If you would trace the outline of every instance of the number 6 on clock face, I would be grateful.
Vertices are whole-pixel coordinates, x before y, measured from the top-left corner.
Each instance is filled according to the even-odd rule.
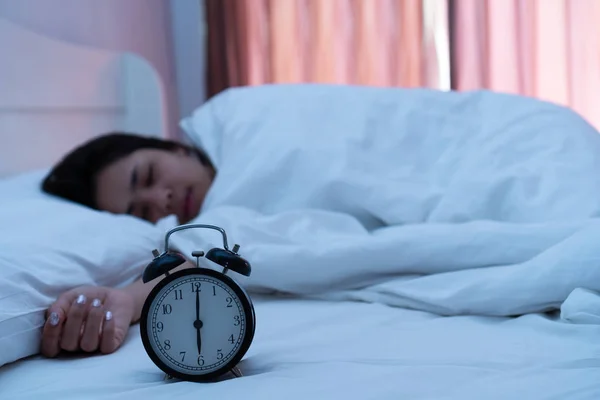
[[[144,347],[156,365],[169,375],[195,381],[206,381],[218,376],[231,369],[239,362],[248,349],[254,335],[254,312],[252,304],[244,290],[230,278],[209,269],[195,268],[177,272],[162,280],[153,290],[143,309],[140,329]]]

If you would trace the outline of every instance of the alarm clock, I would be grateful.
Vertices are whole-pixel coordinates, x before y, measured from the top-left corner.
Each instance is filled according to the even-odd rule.
[[[251,299],[243,288],[226,273],[232,271],[250,277],[251,269],[250,263],[238,254],[239,248],[237,244],[230,251],[228,247],[226,232],[221,228],[213,225],[189,224],[179,226],[166,232],[164,250],[161,255],[156,249],[152,251],[154,258],[145,269],[142,278],[144,283],[163,277],[150,292],[143,306],[140,323],[140,329],[143,345],[151,360],[170,378],[199,382],[213,381],[230,372],[238,378],[242,374],[237,366],[251,345],[255,330],[255,313]],[[196,267],[169,273],[187,260],[184,256],[169,249],[169,238],[174,232],[193,228],[205,228],[219,231],[223,239],[223,248],[214,248],[205,253],[201,251],[191,252],[196,259]],[[204,257],[222,267],[221,271],[200,267],[199,258]]]

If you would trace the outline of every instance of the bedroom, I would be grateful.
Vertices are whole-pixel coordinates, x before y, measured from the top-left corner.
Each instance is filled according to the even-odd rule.
[[[594,0],[504,1],[429,0],[419,1],[181,1],[1,0],[0,5],[0,47],[7,53],[0,64],[0,186],[3,276],[0,285],[0,399],[120,399],[185,395],[261,398],[436,399],[599,399],[600,252],[597,248],[600,183],[595,172],[600,168],[598,32],[600,9]],[[256,326],[247,325],[254,336],[234,376],[226,374],[210,384],[167,378],[145,348],[140,322],[133,324],[117,350],[108,354],[63,351],[52,359],[40,354],[43,329],[49,322],[48,308],[65,292],[85,285],[120,289],[137,282],[157,250],[165,251],[165,234],[180,223],[172,214],[152,224],[139,218],[90,209],[43,193],[39,184],[54,164],[75,147],[108,131],[126,131],[184,142],[204,149],[218,171],[195,222],[224,228],[229,245],[252,265],[250,277],[229,273],[248,293],[255,308]],[[193,251],[205,251],[204,264],[211,249],[229,248],[218,234],[200,229],[174,233],[170,244],[193,264]]]

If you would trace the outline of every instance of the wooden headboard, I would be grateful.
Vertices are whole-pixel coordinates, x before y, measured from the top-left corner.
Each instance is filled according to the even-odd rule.
[[[0,178],[31,170],[49,167],[69,150],[83,142],[102,133],[113,130],[129,131],[149,135],[165,137],[166,131],[163,87],[158,75],[149,63],[134,54],[113,52],[70,44],[43,36],[0,18],[0,162]]]

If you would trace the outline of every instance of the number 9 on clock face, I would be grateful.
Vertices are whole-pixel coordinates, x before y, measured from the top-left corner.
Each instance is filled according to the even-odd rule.
[[[209,381],[232,369],[242,358],[248,349],[254,336],[255,318],[252,303],[243,289],[229,277],[209,269],[193,268],[176,272],[159,282],[149,295],[143,308],[140,327],[143,344],[152,361],[166,373],[174,377],[194,381]]]

